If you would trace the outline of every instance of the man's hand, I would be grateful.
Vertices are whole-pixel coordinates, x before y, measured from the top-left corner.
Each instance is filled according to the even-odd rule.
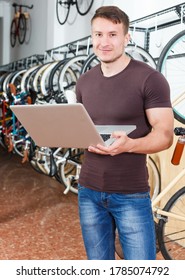
[[[107,147],[99,144],[95,147],[96,146],[89,146],[88,149],[89,152],[92,152],[103,155],[109,155],[114,156],[124,152],[128,152],[129,150],[130,141],[132,141],[132,139],[128,137],[124,131],[116,131],[112,133],[111,137],[115,138],[116,139],[111,145]]]

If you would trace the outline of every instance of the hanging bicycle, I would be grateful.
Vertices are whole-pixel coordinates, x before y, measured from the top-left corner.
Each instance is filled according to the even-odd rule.
[[[94,0],[62,0],[56,0],[56,13],[58,21],[61,25],[65,24],[68,18],[71,6],[76,5],[76,8],[79,14],[83,16],[87,14],[90,10],[93,4]]]
[[[11,23],[10,32],[10,42],[12,47],[14,47],[16,44],[17,37],[20,44],[23,44],[25,41],[27,29],[27,23],[28,13],[27,13],[22,10],[23,6],[25,8],[32,9],[33,7],[34,6],[21,5],[14,3],[12,5],[14,8],[14,15],[13,19]]]

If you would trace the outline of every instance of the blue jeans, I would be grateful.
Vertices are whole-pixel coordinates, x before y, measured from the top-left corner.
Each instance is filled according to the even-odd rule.
[[[152,212],[149,192],[130,194],[125,194],[98,192],[79,185],[78,200],[80,221],[84,243],[88,259],[91,260],[115,260],[115,229],[117,228],[119,235],[120,241],[124,255],[124,259],[131,260],[154,260],[156,257],[156,250],[155,227]]]

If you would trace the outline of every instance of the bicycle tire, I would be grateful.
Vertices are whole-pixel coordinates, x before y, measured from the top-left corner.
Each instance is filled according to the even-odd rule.
[[[67,20],[69,15],[70,9],[71,6],[70,1],[66,1],[56,0],[56,11],[57,19],[59,23],[60,24],[62,25],[66,23]]]
[[[20,70],[12,77],[11,84],[12,82],[15,86],[17,90],[18,91],[22,90],[20,89],[20,85],[22,77],[27,70],[25,69],[22,70]]]
[[[16,19],[14,18],[11,23],[10,32],[10,41],[11,47],[15,47],[17,38],[17,33],[16,29],[17,31],[17,26]]]
[[[53,66],[48,76],[48,85],[49,91],[54,92],[58,91],[59,93],[58,82],[58,77],[60,70],[60,69],[63,65],[66,60],[66,59],[59,61],[54,65]]]
[[[33,88],[34,91],[38,93],[41,93],[41,79],[44,72],[47,67],[49,67],[50,64],[48,63],[43,64],[41,67],[39,67],[37,72],[35,74],[33,78],[32,84]]]
[[[40,89],[41,93],[45,96],[47,96],[50,91],[49,80],[50,74],[52,70],[59,62],[57,61],[53,61],[53,63],[52,61],[44,71],[41,77],[40,84]]]
[[[157,67],[156,63],[154,59],[150,53],[143,48],[137,45],[132,44],[128,44],[126,48],[125,47],[125,52],[134,59],[137,60],[144,62],[153,68],[156,69]]]
[[[59,75],[58,83],[58,87],[61,92],[64,92],[65,90],[71,88],[68,86],[64,86],[65,84],[65,76],[67,72],[69,69],[73,71],[71,72],[75,72],[74,73],[73,77],[71,77],[73,88],[76,84],[77,80],[80,75],[83,64],[86,60],[88,56],[86,55],[78,55],[78,56],[70,58],[70,59],[66,61],[62,67],[60,72]],[[83,63],[79,66],[78,63],[82,63],[81,62]]]
[[[14,85],[16,89],[16,91],[19,91],[20,89],[20,82],[22,74],[26,71],[25,69],[23,70],[12,71],[10,75],[8,75],[4,81],[3,86],[3,91],[6,92],[7,92],[8,88],[9,88],[9,84],[14,84]]]
[[[40,65],[35,65],[37,66],[33,66],[26,71],[23,75],[21,81],[20,88],[21,86],[21,91],[23,92],[27,92],[28,88],[29,88],[27,84],[28,79],[29,77],[32,73],[34,71],[40,67]]]
[[[76,0],[76,7],[79,14],[83,16],[87,14],[90,10],[93,4],[94,0],[84,0],[86,1],[82,0]]]
[[[10,84],[12,77],[18,72],[16,71],[12,71],[14,72],[10,72],[9,75],[7,75],[3,82],[3,92],[6,92],[7,93],[9,82]]]
[[[4,73],[3,73],[0,78],[0,92],[3,92],[4,91],[3,86],[5,81],[7,77],[8,75],[9,77],[10,72],[8,71]]]
[[[176,218],[162,216],[160,220],[159,219],[157,234],[159,245],[159,247],[163,256],[166,260],[184,260],[185,258],[185,221],[179,219],[178,222]],[[169,212],[177,214],[183,216],[185,219],[185,187],[183,187],[174,194],[169,200],[165,206],[163,210]]]
[[[23,44],[25,40],[26,34],[26,28],[27,30],[26,25],[26,19],[24,14],[20,14],[20,16],[18,22],[18,40],[20,44]]]
[[[146,63],[152,67],[152,68],[156,69],[156,67],[157,67],[154,59],[146,50],[139,46],[133,44],[129,44],[125,49],[125,53],[129,55],[132,58]],[[99,58],[93,53],[87,59],[82,68],[81,73],[82,74],[89,70],[100,62]]]
[[[166,45],[163,49],[160,56],[158,61],[157,68],[166,78],[170,86],[171,98],[173,109],[175,119],[179,121],[185,125],[185,91],[184,87],[185,55],[185,29],[174,36]]]
[[[147,161],[149,177],[150,195],[152,202],[155,199],[160,192],[161,190],[161,178],[159,170],[155,162],[151,156],[149,156]]]
[[[100,61],[98,57],[93,53],[90,55],[89,56],[84,63],[81,70],[81,75],[85,73],[85,72],[89,70],[95,66],[100,63]]]
[[[33,86],[34,79],[36,74],[43,65],[44,64],[40,65],[33,70],[27,77],[25,81],[25,88],[26,92],[31,93],[31,91],[35,93],[36,95],[37,93],[34,89],[34,84]]]

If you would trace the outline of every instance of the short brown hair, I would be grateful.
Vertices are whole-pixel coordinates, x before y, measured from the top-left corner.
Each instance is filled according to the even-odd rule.
[[[116,24],[121,23],[122,23],[125,31],[125,34],[128,33],[129,25],[129,19],[128,15],[116,6],[102,6],[96,10],[94,15],[92,19],[91,20],[91,25],[93,21],[93,20],[97,18],[102,18],[107,19],[111,21]]]

